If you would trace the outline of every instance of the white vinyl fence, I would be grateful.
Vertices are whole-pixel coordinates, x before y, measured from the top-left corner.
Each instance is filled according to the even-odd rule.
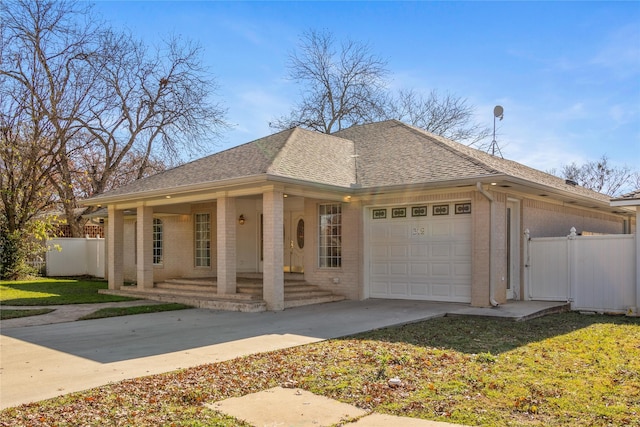
[[[525,283],[526,299],[533,300],[570,301],[572,310],[623,313],[635,306],[636,296],[635,235],[614,235],[576,236],[574,228],[568,237],[540,238],[529,238],[526,230],[527,244],[525,251],[526,269]]]
[[[47,241],[47,245],[52,248],[46,253],[46,275],[51,277],[62,276],[69,276],[88,275],[100,278],[105,278],[105,242],[104,238],[55,238]]]

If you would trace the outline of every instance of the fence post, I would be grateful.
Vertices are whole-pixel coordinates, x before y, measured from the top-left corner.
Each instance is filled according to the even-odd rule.
[[[577,285],[574,281],[574,276],[573,271],[576,265],[575,259],[575,239],[577,236],[577,231],[575,227],[571,227],[569,235],[567,237],[567,260],[568,264],[567,269],[567,301],[573,305],[574,299],[573,297],[576,293],[575,287]]]
[[[530,256],[530,246],[531,242],[530,231],[528,228],[524,230],[525,241],[524,254],[524,258],[525,276],[524,274],[525,284],[524,288],[525,294],[525,300],[532,300],[531,291],[531,279]]]

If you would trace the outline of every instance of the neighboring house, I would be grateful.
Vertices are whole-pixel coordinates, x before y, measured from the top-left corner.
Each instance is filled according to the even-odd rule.
[[[67,218],[65,212],[62,210],[52,210],[44,213],[43,216],[48,218],[53,225],[53,229],[50,235],[55,238],[68,238],[72,237],[71,232],[71,227],[67,222]],[[82,236],[78,236],[91,238],[104,237],[105,233],[103,224],[98,221],[98,223],[93,223],[89,220],[84,224]],[[74,208],[74,214],[79,216],[83,214],[86,208]]]
[[[221,297],[236,294],[238,273],[262,273],[262,294],[269,310],[284,309],[284,272],[300,272],[306,282],[350,299],[385,298],[462,302],[477,306],[493,305],[524,296],[523,230],[528,229],[532,237],[565,235],[572,226],[580,232],[629,233],[637,221],[623,208],[609,206],[609,197],[512,161],[502,159],[394,120],[353,127],[329,135],[296,128],[277,133],[151,176],[84,201],[87,205],[107,207],[107,257],[109,289],[120,290],[125,280],[136,282],[139,290],[152,290],[156,283],[172,278],[217,277],[217,292]]]

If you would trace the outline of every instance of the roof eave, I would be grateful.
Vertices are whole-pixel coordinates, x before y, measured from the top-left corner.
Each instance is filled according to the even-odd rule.
[[[216,191],[225,188],[259,184],[267,179],[267,174],[260,174],[237,178],[233,178],[199,183],[173,187],[122,194],[111,195],[107,194],[94,196],[90,198],[83,200],[82,204],[88,206],[99,206],[120,203],[128,203],[136,201],[170,198],[179,195],[192,194],[205,191]]]
[[[540,197],[554,196],[558,199],[573,206],[578,206],[593,209],[601,209],[611,213],[628,215],[631,211],[626,210],[620,211],[612,210],[613,205],[608,201],[584,195],[568,190],[561,189],[547,185],[529,181],[515,177],[509,176],[504,182],[515,184],[519,190],[523,188],[536,191],[528,191]]]
[[[483,175],[481,176],[469,177],[461,179],[448,179],[427,181],[418,183],[404,184],[381,186],[366,186],[362,187],[354,186],[354,191],[359,195],[390,193],[400,191],[404,191],[416,189],[423,189],[427,187],[431,189],[436,189],[456,187],[464,187],[475,186],[479,181],[483,184],[490,184],[503,178],[504,178],[504,175]]]
[[[88,206],[100,206],[114,204],[130,204],[135,202],[183,198],[187,196],[195,196],[199,193],[214,193],[220,191],[227,191],[234,188],[240,188],[261,187],[268,183],[281,184],[285,186],[298,186],[312,189],[316,191],[330,193],[349,194],[353,193],[351,187],[302,180],[285,176],[269,174],[263,174],[201,183],[193,185],[187,185],[157,190],[145,191],[109,196],[108,194],[92,197],[83,201],[82,204]]]
[[[610,206],[619,207],[636,207],[640,206],[640,199],[636,198],[634,199],[612,199],[610,202]]]

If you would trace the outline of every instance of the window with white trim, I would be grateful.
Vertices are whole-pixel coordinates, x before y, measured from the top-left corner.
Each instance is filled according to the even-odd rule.
[[[319,205],[319,237],[318,241],[319,267],[323,268],[337,268],[341,267],[342,218],[341,211],[341,204],[323,204]]]
[[[195,233],[194,239],[195,245],[195,267],[210,267],[211,263],[211,240],[210,213],[198,213],[194,215]]]
[[[153,218],[153,264],[159,265],[163,263],[163,221],[157,218]]]

